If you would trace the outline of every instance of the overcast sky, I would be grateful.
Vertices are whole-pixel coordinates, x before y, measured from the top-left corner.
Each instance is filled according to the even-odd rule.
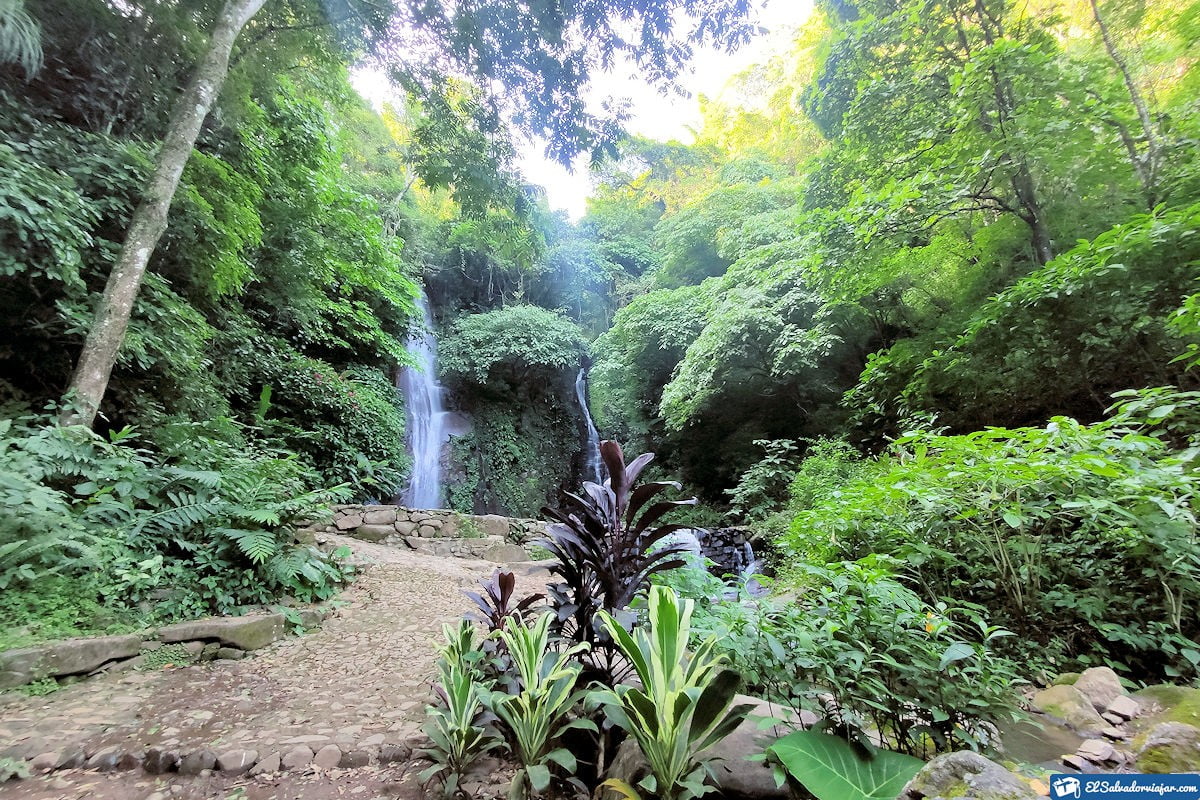
[[[619,71],[594,77],[591,95],[598,102],[606,97],[629,98],[632,102],[629,130],[633,133],[665,141],[675,139],[689,144],[693,138],[689,128],[698,126],[700,120],[698,94],[716,98],[729,78],[753,64],[766,61],[772,53],[786,49],[791,40],[791,32],[807,20],[813,9],[812,0],[768,0],[758,19],[769,32],[732,55],[709,49],[699,51],[693,63],[693,71],[681,77],[680,82],[692,97],[664,96],[629,72]],[[542,157],[543,146],[539,141],[521,144],[519,164],[528,181],[545,186],[551,207],[565,210],[572,219],[578,219],[585,211],[585,200],[591,188],[586,167],[587,159],[583,156],[573,173]],[[380,106],[388,97],[386,82],[381,75],[357,71],[352,79],[356,89],[375,105]]]

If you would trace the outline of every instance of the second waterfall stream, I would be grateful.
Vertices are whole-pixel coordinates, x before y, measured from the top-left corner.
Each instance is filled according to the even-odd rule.
[[[575,384],[576,395],[586,423],[587,431],[587,438],[585,454],[585,462],[584,479],[597,483],[602,483],[601,461],[599,446],[599,435],[592,419],[588,405],[586,370],[580,369]]]

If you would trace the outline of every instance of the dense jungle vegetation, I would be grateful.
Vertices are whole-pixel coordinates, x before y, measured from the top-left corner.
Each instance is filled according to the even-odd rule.
[[[694,524],[745,524],[773,549],[783,586],[832,586],[921,630],[927,615],[953,609],[1018,634],[995,645],[1045,666],[1109,662],[1143,677],[1195,676],[1200,665],[1200,546],[1194,512],[1200,357],[1200,72],[1200,4],[1178,0],[1141,3],[983,0],[827,0],[786,50],[739,76],[720,98],[702,98],[703,122],[690,145],[621,136],[617,120],[590,116],[575,91],[609,51],[640,51],[652,78],[670,79],[685,51],[671,47],[671,11],[707,12],[695,35],[734,44],[747,38],[739,3],[598,3],[525,26],[525,5],[497,1],[474,28],[437,3],[375,5],[268,2],[234,45],[226,81],[186,163],[93,427],[69,425],[72,373],[180,97],[220,10],[215,3],[30,0],[6,22],[0,94],[0,391],[7,419],[0,431],[0,615],[16,622],[0,643],[136,624],[136,613],[170,616],[233,611],[282,596],[328,597],[346,574],[338,559],[292,540],[290,524],[330,499],[391,499],[408,479],[404,404],[393,386],[421,287],[434,306],[444,384],[471,429],[452,441],[448,501],[456,509],[531,514],[580,479],[582,422],[572,388],[578,369],[589,365],[592,411],[604,436],[660,453],[653,470],[699,495]],[[592,154],[595,191],[578,223],[553,210],[513,166],[518,130],[544,133],[555,155]],[[350,88],[349,68],[365,61],[392,75],[403,99],[377,113]],[[409,32],[429,63],[405,62],[396,27]],[[573,24],[592,33],[596,52],[556,37]],[[628,43],[612,27],[630,14],[646,24]],[[750,620],[724,620],[730,648]],[[803,623],[780,618],[778,631],[785,642]],[[823,614],[852,613],[829,594]],[[932,649],[912,662],[937,667]]]

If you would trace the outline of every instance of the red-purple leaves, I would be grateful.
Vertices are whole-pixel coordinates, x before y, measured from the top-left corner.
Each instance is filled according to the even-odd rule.
[[[488,627],[489,633],[503,628],[505,619],[510,616],[516,616],[520,619],[527,610],[546,596],[541,593],[533,594],[519,601],[515,606],[511,605],[516,579],[512,572],[496,570],[491,577],[480,581],[484,593],[470,592],[463,592],[480,610],[481,614],[473,614],[467,615],[481,622]]]
[[[548,587],[565,634],[577,640],[602,645],[605,640],[593,619],[600,609],[613,613],[628,606],[656,572],[677,568],[685,563],[679,556],[686,550],[681,546],[669,546],[650,552],[651,548],[669,534],[686,526],[672,525],[653,527],[665,514],[681,506],[695,504],[695,500],[649,502],[668,488],[679,489],[679,483],[655,482],[636,486],[637,478],[654,457],[652,453],[641,454],[627,466],[619,443],[607,440],[600,443],[600,452],[610,477],[603,485],[585,481],[581,495],[566,493],[562,509],[542,508],[543,515],[556,521],[547,526],[547,538],[538,543],[550,551],[558,562],[551,568],[563,581]]]

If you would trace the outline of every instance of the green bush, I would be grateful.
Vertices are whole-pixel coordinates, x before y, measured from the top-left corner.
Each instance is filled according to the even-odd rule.
[[[896,441],[889,454],[840,490],[799,511],[779,544],[797,563],[860,558],[876,553],[898,558],[903,573],[929,601],[945,598],[988,607],[995,621],[1018,634],[1008,648],[1056,670],[1101,660],[1144,677],[1194,675],[1200,660],[1196,604],[1200,597],[1200,546],[1192,504],[1197,487],[1193,451],[1171,449],[1169,422],[1194,415],[1197,401],[1186,393],[1157,394],[1158,403],[1127,401],[1119,414],[1107,422],[1087,426],[1067,418],[1055,418],[1045,428],[991,429],[963,436],[915,433]]]
[[[101,606],[123,620],[133,618],[137,603],[154,600],[158,615],[170,617],[232,612],[245,605],[266,603],[285,593],[306,601],[330,596],[347,574],[335,559],[292,542],[295,520],[308,516],[330,499],[346,496],[344,488],[314,491],[309,488],[319,480],[293,456],[283,457],[237,441],[219,438],[218,430],[232,423],[176,424],[160,432],[164,447],[155,453],[135,447],[129,430],[114,433],[110,441],[80,427],[60,428],[28,415],[0,426],[0,494],[7,511],[0,523],[0,578],[7,592],[26,598],[31,637],[54,636],[107,625]],[[48,594],[45,603],[31,599],[41,585],[70,587],[79,594],[59,605]]]
[[[803,568],[803,586],[795,600],[786,602],[741,597],[737,602],[714,603],[704,608],[696,624],[699,634],[713,639],[747,682],[776,702],[817,713],[830,730],[846,738],[868,742],[867,732],[878,732],[886,748],[923,757],[965,747],[976,749],[994,745],[995,724],[1015,717],[1017,665],[995,652],[995,643],[1007,633],[986,623],[979,608],[926,603],[895,579],[888,559],[867,559],[862,562]]]

